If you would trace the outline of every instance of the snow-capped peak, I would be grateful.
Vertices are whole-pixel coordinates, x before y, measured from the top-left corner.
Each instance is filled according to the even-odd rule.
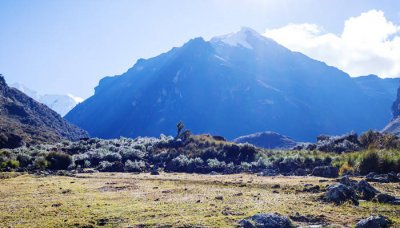
[[[73,94],[67,94],[67,96],[71,98],[73,100],[78,104],[84,101],[84,99],[80,97],[72,95]]]
[[[246,27],[243,27],[240,31],[220,36],[215,37],[211,39],[211,42],[217,43],[218,42],[222,42],[231,46],[241,46],[249,49],[253,49],[253,47],[250,42],[248,38],[264,39],[264,37],[254,30],[250,28]]]
[[[66,115],[68,112],[78,104],[84,101],[84,99],[80,97],[75,96],[71,94],[64,95],[56,94],[47,94],[43,95],[21,84],[17,83],[10,86],[19,90],[37,101],[46,105],[58,113],[62,116]]]

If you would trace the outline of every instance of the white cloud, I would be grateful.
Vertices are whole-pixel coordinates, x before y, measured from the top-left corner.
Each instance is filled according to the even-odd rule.
[[[371,10],[356,17],[352,17],[345,21],[342,34],[338,35],[324,31],[324,29],[315,24],[290,24],[284,27],[276,29],[266,30],[264,36],[274,39],[274,40],[292,50],[301,52],[315,59],[326,62],[328,64],[339,68],[353,76],[358,76],[371,74],[375,74],[381,77],[400,77],[400,26],[393,23],[387,20],[382,11]]]

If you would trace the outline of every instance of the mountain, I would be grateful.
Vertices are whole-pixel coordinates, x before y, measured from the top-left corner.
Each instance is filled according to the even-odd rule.
[[[68,123],[58,114],[43,104],[38,102],[16,89],[8,86],[5,81],[4,77],[0,75],[0,148],[13,148],[28,144],[45,143],[58,142],[62,139],[76,140],[80,138],[89,136],[86,132]]]
[[[286,136],[277,133],[275,132],[267,131],[265,132],[261,132],[243,136],[237,138],[233,140],[233,142],[238,143],[249,143],[255,145],[255,146],[267,149],[288,149],[292,148],[298,144],[297,142],[290,138]]]
[[[314,60],[300,53],[291,51],[286,48],[248,28],[244,28],[238,32],[213,38],[209,42],[199,38],[192,39],[179,48],[174,48],[167,52],[150,59],[139,59],[135,65],[122,75],[103,78],[95,89],[95,94],[77,106],[66,115],[66,119],[86,130],[93,136],[104,138],[144,136],[157,136],[161,133],[174,135],[176,123],[181,120],[195,133],[210,133],[214,135],[222,135],[230,139],[243,135],[269,130],[281,133],[299,141],[312,141],[318,134],[328,134],[339,135],[353,130],[359,132],[372,128],[380,129],[391,119],[390,106],[395,97],[395,89],[398,84],[397,80],[385,80],[372,76],[352,78],[347,74],[322,62]]]
[[[77,104],[82,102],[83,100],[82,98],[74,96],[70,94],[67,95],[49,94],[42,95],[35,91],[21,84],[12,84],[11,87],[13,87],[17,89],[26,94],[37,101],[46,105],[50,108],[55,111],[62,116],[64,116],[77,105]]]
[[[389,123],[382,131],[382,132],[387,133],[396,134],[394,135],[400,136],[400,86],[397,91],[397,95],[396,99],[393,103],[392,108],[392,112],[393,118]]]

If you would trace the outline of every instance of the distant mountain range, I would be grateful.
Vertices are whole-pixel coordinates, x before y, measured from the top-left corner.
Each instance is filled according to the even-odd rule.
[[[12,84],[11,87],[15,88],[26,94],[37,101],[46,105],[50,108],[55,111],[62,116],[64,116],[71,110],[79,103],[83,102],[83,99],[79,97],[74,96],[70,94],[66,95],[52,94],[48,94],[42,95],[35,91],[21,84]]]
[[[63,139],[76,140],[83,137],[88,137],[88,134],[84,131],[66,122],[59,114],[47,107],[47,106],[36,101],[17,89],[9,87],[6,83],[4,77],[0,75],[0,148],[13,148],[29,144],[46,143],[51,143],[58,142]]]
[[[94,95],[78,105],[65,116],[67,120],[86,130],[93,136],[104,138],[145,136],[157,136],[161,133],[174,135],[176,123],[181,120],[195,133],[209,133],[233,139],[242,135],[265,131],[275,131],[300,141],[313,141],[318,134],[330,134],[337,135],[352,131],[361,132],[370,129],[381,129],[391,118],[390,107],[396,96],[396,90],[399,83],[399,79],[382,79],[374,75],[352,78],[341,70],[310,58],[298,52],[293,52],[249,28],[245,28],[238,32],[213,38],[209,41],[199,38],[192,39],[181,47],[175,48],[154,58],[138,60],[136,64],[122,75],[103,78],[95,89]]]

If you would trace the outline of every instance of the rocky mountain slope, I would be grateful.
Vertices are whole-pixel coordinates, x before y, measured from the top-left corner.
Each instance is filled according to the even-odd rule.
[[[239,136],[268,130],[278,132],[300,141],[312,141],[318,134],[329,134],[336,135],[351,131],[361,132],[370,129],[380,129],[391,119],[390,106],[396,95],[395,91],[398,85],[398,79],[385,80],[372,76],[353,78],[337,69],[286,48],[248,28],[245,28],[238,32],[214,38],[209,41],[199,38],[193,39],[182,46],[150,59],[141,59],[123,75],[103,78],[95,90],[95,95],[78,105],[66,115],[66,119],[86,130],[93,136],[104,138],[145,136],[157,136],[161,133],[172,135],[175,130],[173,126],[181,119],[195,133],[209,133],[233,139]]]
[[[77,105],[77,104],[82,102],[83,100],[82,98],[74,96],[70,94],[66,95],[56,94],[48,94],[42,95],[35,91],[21,84],[13,84],[10,86],[19,90],[37,101],[44,104],[62,116],[64,116]]]
[[[75,140],[88,135],[86,132],[68,123],[58,114],[43,104],[38,102],[16,89],[8,87],[3,76],[0,75],[0,148],[13,148],[21,146],[25,144],[31,144],[49,142],[56,142],[62,139],[66,139]]]
[[[233,140],[233,142],[240,143],[249,143],[258,147],[264,148],[267,149],[289,149],[297,145],[297,142],[290,138],[286,136],[277,133],[275,132],[268,131],[264,132],[261,132],[243,136],[237,138]]]
[[[382,132],[387,133],[396,134],[394,135],[400,136],[400,86],[397,91],[397,95],[396,99],[393,103],[392,108],[392,112],[393,118],[389,123],[382,131]]]

